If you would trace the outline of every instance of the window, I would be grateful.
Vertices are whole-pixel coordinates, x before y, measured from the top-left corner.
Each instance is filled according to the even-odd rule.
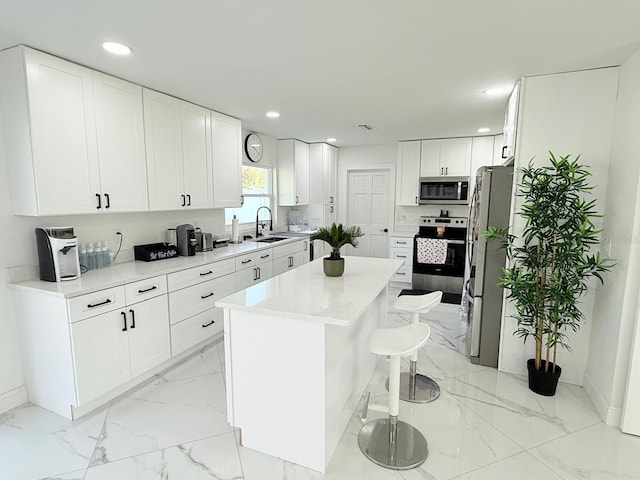
[[[229,208],[225,209],[225,224],[230,226],[234,215],[236,215],[240,223],[254,223],[257,209],[261,206],[266,206],[271,208],[272,204],[273,194],[272,169],[270,168],[243,165],[242,170],[242,181],[244,200],[243,206],[239,208]]]

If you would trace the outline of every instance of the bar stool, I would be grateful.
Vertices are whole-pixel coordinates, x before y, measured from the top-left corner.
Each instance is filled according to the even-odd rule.
[[[367,408],[388,412],[388,418],[377,419],[365,424],[360,431],[358,437],[359,446],[364,455],[377,465],[396,470],[405,470],[418,467],[425,461],[428,455],[428,446],[426,440],[420,432],[408,423],[398,420],[399,407],[400,369],[400,359],[423,346],[429,338],[430,328],[427,324],[417,323],[397,328],[380,328],[373,331],[369,338],[369,350],[373,353],[380,355],[389,356],[389,383],[388,406],[369,405],[369,393],[367,393],[363,412],[363,418],[366,422]]]
[[[417,373],[417,366],[418,352],[416,349],[411,355],[409,372],[402,372],[400,379],[400,397],[402,400],[414,403],[428,403],[438,398],[440,394],[440,388],[437,382],[430,377]],[[418,324],[420,313],[427,313],[441,303],[442,295],[441,290],[427,294],[421,295],[402,295],[395,300],[393,307],[398,310],[411,313],[411,324]],[[389,380],[385,385],[389,388]]]

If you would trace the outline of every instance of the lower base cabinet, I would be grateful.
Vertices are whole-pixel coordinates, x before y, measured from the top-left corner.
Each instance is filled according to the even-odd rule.
[[[167,299],[164,295],[140,303],[73,323],[70,327],[74,354],[78,403],[83,404],[93,400],[114,388],[160,364],[171,356]]]

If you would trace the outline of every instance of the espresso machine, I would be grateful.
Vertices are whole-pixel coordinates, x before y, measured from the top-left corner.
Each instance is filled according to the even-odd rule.
[[[195,228],[189,224],[184,224],[176,227],[176,235],[178,254],[182,256],[191,256],[195,255],[198,242],[195,233]]]
[[[35,230],[39,261],[40,279],[44,281],[57,282],[73,280],[80,277],[80,268],[78,252],[78,240],[74,233],[73,227],[54,227],[50,228],[36,228]]]

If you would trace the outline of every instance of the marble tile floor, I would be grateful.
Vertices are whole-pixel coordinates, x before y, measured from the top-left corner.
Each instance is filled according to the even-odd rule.
[[[215,479],[220,480],[403,480],[566,479],[640,479],[640,437],[624,435],[617,429],[603,424],[582,388],[560,383],[556,397],[541,397],[528,390],[525,378],[499,373],[495,369],[472,365],[459,351],[464,345],[464,330],[459,320],[457,306],[442,305],[422,318],[432,325],[432,337],[419,356],[419,370],[439,380],[442,389],[441,398],[429,404],[401,404],[400,418],[416,426],[428,439],[430,452],[427,461],[417,469],[399,472],[382,468],[368,461],[360,452],[356,441],[361,421],[354,415],[324,475],[239,446],[238,433],[226,423],[223,344],[217,343],[80,420],[72,422],[30,404],[0,415],[0,479],[5,480],[138,480],[172,479],[185,480]],[[381,361],[369,385],[373,402],[386,402],[385,381],[388,363]],[[405,315],[390,310],[389,323],[398,325],[409,320]],[[371,411],[370,418],[383,415]],[[390,299],[398,292],[391,288]]]

